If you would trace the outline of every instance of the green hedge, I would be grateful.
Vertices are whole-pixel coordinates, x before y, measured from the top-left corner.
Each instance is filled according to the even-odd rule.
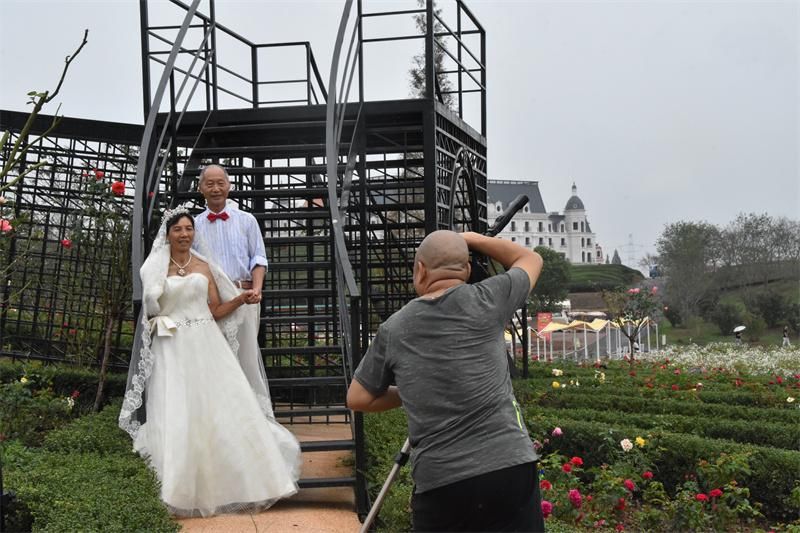
[[[158,483],[153,473],[138,456],[132,452],[130,438],[117,427],[118,405],[114,405],[95,415],[88,415],[62,429],[52,431],[47,435],[43,447],[38,449],[26,448],[17,442],[5,442],[3,448],[4,480],[5,488],[16,492],[17,500],[8,519],[10,531],[66,532],[73,531],[123,532],[137,531],[160,532],[175,532],[180,528],[170,517],[160,500]]]
[[[800,424],[800,410],[784,408],[759,408],[734,405],[708,404],[695,400],[688,400],[636,397],[618,394],[614,391],[597,390],[592,394],[587,394],[568,389],[561,389],[541,393],[536,401],[540,406],[565,409],[574,408],[615,411],[619,413],[669,414],[704,417],[710,419],[717,418],[737,420],[764,421],[787,424]]]
[[[569,387],[569,394],[588,395],[603,394],[611,392],[618,396],[638,397],[652,399],[689,399],[711,404],[738,405],[742,406],[786,408],[786,393],[782,388],[762,386],[757,388],[741,389],[730,385],[701,381],[706,386],[697,390],[691,390],[695,384],[676,380],[681,390],[673,391],[669,385],[661,387],[658,383],[652,388],[648,388],[642,383],[613,380],[601,385],[590,379],[578,378],[581,387]],[[549,378],[538,378],[527,380],[527,385],[518,385],[518,389],[525,394],[548,391],[552,388],[552,381],[569,384],[574,378],[567,379],[551,377]],[[796,394],[792,392],[788,395],[800,396],[800,389]]]
[[[76,389],[80,394],[77,403],[79,408],[87,408],[93,406],[98,384],[98,370],[67,365],[42,365],[37,362],[19,362],[1,361],[0,366],[0,383],[6,383],[17,381],[24,376],[35,382],[37,386],[50,386],[55,394],[59,396],[70,396]],[[120,372],[109,372],[104,390],[106,399],[123,398],[128,374]]]
[[[687,474],[694,473],[699,460],[712,460],[723,453],[747,452],[751,454],[752,474],[739,481],[740,485],[749,487],[753,500],[763,504],[762,512],[771,519],[792,520],[796,518],[796,511],[788,500],[800,471],[800,452],[738,443],[720,439],[710,439],[698,436],[637,427],[628,423],[627,417],[621,415],[619,424],[611,424],[569,419],[566,411],[555,415],[537,413],[535,406],[526,410],[526,420],[529,430],[540,438],[554,427],[560,427],[564,434],[560,437],[551,439],[550,445],[558,452],[568,456],[581,456],[586,464],[597,465],[612,461],[618,451],[619,441],[625,438],[632,439],[636,436],[645,436],[649,441],[644,450],[653,463],[657,478],[671,492],[684,481]]]
[[[731,440],[742,443],[794,450],[800,449],[800,426],[773,422],[762,422],[755,424],[751,421],[734,420],[693,416],[626,413],[624,419],[626,425],[649,430],[658,429],[678,433],[687,433],[710,438]],[[612,424],[619,422],[620,418],[619,414],[603,410],[587,409],[555,409],[540,407],[538,411],[547,416],[568,418],[572,420],[584,420],[601,423]],[[531,412],[537,412],[537,408],[531,408]]]

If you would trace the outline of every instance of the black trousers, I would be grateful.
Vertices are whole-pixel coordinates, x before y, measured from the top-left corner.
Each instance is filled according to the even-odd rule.
[[[411,505],[414,532],[449,531],[493,532],[497,531],[544,532],[544,521],[542,517],[537,469],[537,463],[531,462],[487,473],[421,493],[413,493]]]

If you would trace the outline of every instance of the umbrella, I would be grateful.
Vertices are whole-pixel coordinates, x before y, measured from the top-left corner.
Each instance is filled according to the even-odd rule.
[[[733,330],[734,333],[737,333],[745,330],[747,328],[743,325],[742,325],[735,327]]]

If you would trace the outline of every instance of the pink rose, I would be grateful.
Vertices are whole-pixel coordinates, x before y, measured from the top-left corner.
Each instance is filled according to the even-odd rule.
[[[649,480],[653,478],[654,476],[652,472],[650,471],[646,471],[642,474],[642,478]]]
[[[571,489],[568,493],[568,497],[571,504],[576,508],[580,508],[582,504],[582,496],[578,489]]]
[[[7,233],[13,230],[13,226],[12,225],[9,221],[4,219],[0,219],[0,229],[3,233]]]
[[[541,510],[542,514],[545,519],[549,517],[552,513],[553,508],[553,504],[549,501],[545,500],[541,500]]]
[[[563,433],[560,427],[556,427],[551,433],[553,437],[559,437],[563,435]]]

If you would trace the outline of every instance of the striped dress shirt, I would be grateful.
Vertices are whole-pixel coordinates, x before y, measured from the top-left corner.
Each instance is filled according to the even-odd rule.
[[[251,280],[253,268],[259,265],[267,268],[268,264],[263,238],[257,220],[250,214],[239,210],[233,202],[228,202],[224,211],[230,217],[226,220],[217,220],[212,222],[207,218],[211,212],[208,208],[195,217],[195,231],[201,237],[213,256],[212,258],[234,282],[239,281]]]

